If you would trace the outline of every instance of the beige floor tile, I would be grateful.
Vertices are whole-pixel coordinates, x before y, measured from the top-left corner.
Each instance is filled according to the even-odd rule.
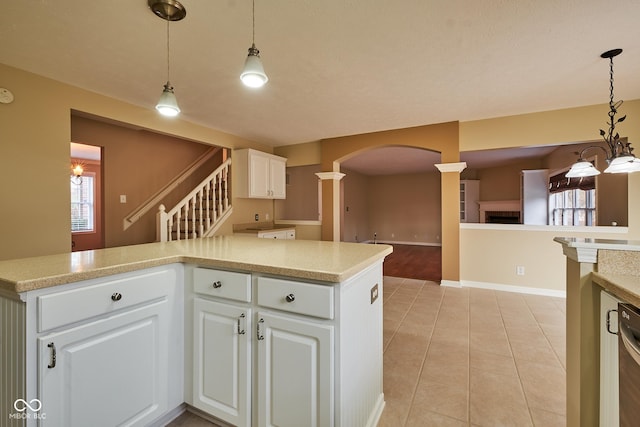
[[[470,425],[466,422],[462,421],[429,411],[417,410],[412,410],[409,418],[404,426],[411,427],[467,427]],[[399,423],[392,426],[394,427],[398,427]],[[388,427],[392,427],[391,423]]]
[[[417,387],[412,406],[413,412],[426,410],[437,413],[466,422],[468,422],[468,384],[463,384],[459,385],[450,383],[443,384],[431,381],[427,382],[420,382]]]
[[[497,354],[476,350],[472,350],[470,353],[470,370],[479,370],[488,373],[502,375],[513,376],[518,374],[514,360],[511,356],[505,356]]]
[[[539,409],[535,408],[531,408],[531,412],[533,421],[535,427],[566,427],[566,416],[557,414]]]
[[[524,427],[533,425],[524,395],[518,377],[493,374],[478,370],[472,370],[470,374],[470,423],[485,427],[512,426]]]
[[[512,352],[506,333],[503,331],[496,330],[495,332],[479,332],[471,330],[469,334],[470,351],[481,351],[512,357]]]
[[[560,366],[547,363],[534,362],[517,360],[516,362],[520,378],[529,407],[540,409],[562,415],[566,415],[566,371]]]

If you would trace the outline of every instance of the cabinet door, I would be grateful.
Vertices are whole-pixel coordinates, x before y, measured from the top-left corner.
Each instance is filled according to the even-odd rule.
[[[334,425],[334,337],[332,325],[283,316],[261,311],[258,315],[257,331],[258,347],[258,426],[301,427],[325,427]]]
[[[250,393],[251,369],[251,334],[249,330],[251,313],[249,309],[202,299],[197,297],[194,302],[194,400],[193,405],[206,412],[238,427],[250,425],[251,403]]]
[[[38,338],[39,397],[42,404],[41,414],[47,414],[40,424],[46,426],[119,426],[146,425],[168,410],[168,321],[169,305],[167,299],[78,327]]]
[[[271,197],[275,199],[286,199],[286,160],[275,159],[271,158],[270,161],[270,177],[269,175],[270,183]]]
[[[270,198],[270,161],[269,157],[254,153],[249,154],[249,197],[264,198]]]

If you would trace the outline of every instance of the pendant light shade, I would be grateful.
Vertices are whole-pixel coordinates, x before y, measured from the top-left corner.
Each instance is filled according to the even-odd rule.
[[[260,57],[260,53],[255,44],[255,0],[252,0],[252,46],[248,49],[248,53],[243,70],[240,76],[240,78],[244,85],[251,88],[259,88],[268,82],[268,78],[266,74]]]
[[[574,163],[569,171],[565,176],[569,178],[575,177],[594,176],[600,173],[593,164],[583,159],[584,152],[591,149],[599,149],[605,152],[608,167],[603,171],[606,173],[628,173],[640,171],[640,159],[638,159],[632,154],[633,150],[630,143],[619,136],[615,129],[616,124],[625,121],[626,115],[616,119],[616,115],[623,101],[614,102],[614,89],[613,58],[622,53],[622,49],[614,49],[600,54],[601,58],[608,59],[610,64],[610,71],[609,86],[610,88],[608,121],[609,127],[608,132],[600,128],[600,135],[606,144],[605,146],[590,146],[585,148],[580,152],[578,161]]]
[[[169,23],[172,21],[178,21],[183,19],[186,15],[186,8],[176,0],[148,0],[148,6],[155,15],[167,22],[167,35],[166,39],[167,43],[167,81],[163,88],[160,98],[155,108],[161,114],[168,117],[176,117],[181,111],[178,105],[173,86],[169,83],[170,71],[170,52]]]
[[[267,83],[268,77],[265,72],[259,54],[259,50],[252,44],[245,62],[244,68],[240,76],[243,83],[247,86],[253,88],[258,88]]]
[[[181,111],[178,105],[176,97],[173,88],[168,81],[164,86],[164,88],[159,100],[155,108],[157,109],[160,114],[170,117],[174,117],[178,115]]]

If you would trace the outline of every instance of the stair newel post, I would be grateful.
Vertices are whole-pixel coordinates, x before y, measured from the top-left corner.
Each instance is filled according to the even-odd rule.
[[[165,242],[169,240],[167,236],[168,232],[168,217],[165,206],[162,203],[158,208],[156,224],[156,240],[160,242]]]

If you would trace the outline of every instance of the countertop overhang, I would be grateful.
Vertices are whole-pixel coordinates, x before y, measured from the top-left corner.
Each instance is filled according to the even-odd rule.
[[[375,262],[383,260],[393,249],[390,245],[302,240],[275,240],[244,236],[217,236],[217,237],[145,244],[10,260],[0,261],[0,290],[18,293],[152,267],[174,263],[186,263],[225,269],[280,275],[296,278],[335,283],[344,281]]]

